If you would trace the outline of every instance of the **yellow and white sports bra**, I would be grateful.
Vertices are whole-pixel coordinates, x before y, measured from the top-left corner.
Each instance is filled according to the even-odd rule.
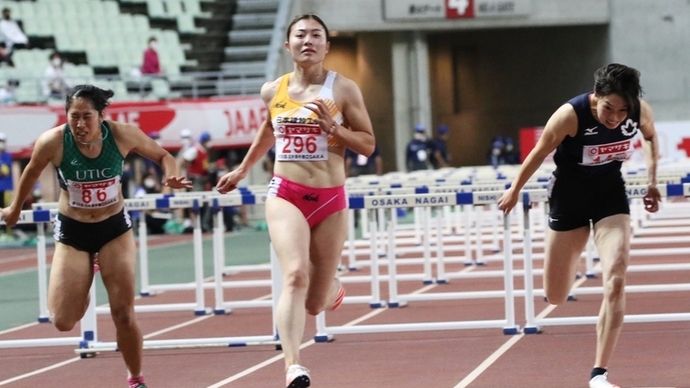
[[[291,99],[287,92],[288,84],[291,73],[282,76],[277,92],[269,107],[276,140],[276,161],[323,161],[328,160],[328,147],[342,147],[341,143],[335,138],[321,130],[316,121],[318,117],[315,113],[303,106],[309,102],[299,102]],[[317,97],[325,101],[335,122],[342,125],[343,121],[343,115],[338,109],[334,101],[333,90],[333,85],[337,72],[329,71],[325,81]]]

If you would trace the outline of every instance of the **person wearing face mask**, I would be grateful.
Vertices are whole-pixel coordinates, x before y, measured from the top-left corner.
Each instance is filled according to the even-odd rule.
[[[406,165],[408,172],[429,169],[429,146],[426,134],[426,129],[422,124],[416,125],[412,140],[408,144],[406,150]]]
[[[146,219],[147,233],[152,235],[157,234],[165,234],[165,224],[171,219],[171,215],[168,210],[156,209],[143,211],[143,215]],[[152,194],[157,194],[161,193],[162,189],[160,184],[160,180],[149,172],[146,172],[142,178],[142,184],[137,189],[135,193],[135,198],[140,198]]]
[[[43,73],[43,90],[44,96],[48,99],[64,99],[66,95],[67,90],[72,87],[72,83],[65,77],[63,66],[64,62],[61,56],[58,52],[54,52],[49,56],[50,64]]]
[[[143,55],[143,60],[141,68],[141,74],[147,76],[158,76],[163,75],[159,59],[158,50],[158,43],[157,38],[151,36],[148,40],[148,44],[146,49]]]
[[[293,71],[262,85],[261,96],[267,107],[268,116],[262,123],[246,155],[238,167],[220,178],[215,188],[222,194],[236,189],[254,165],[262,160],[274,144],[276,153],[273,174],[266,197],[265,210],[270,239],[282,271],[283,286],[276,310],[276,324],[284,354],[286,386],[290,388],[310,387],[310,371],[301,364],[299,351],[305,329],[306,313],[315,316],[323,311],[336,309],[343,301],[345,290],[336,275],[348,229],[347,197],[345,187],[344,155],[347,148],[369,157],[374,151],[375,139],[371,122],[360,89],[356,83],[340,74],[325,68],[324,61],[330,47],[328,30],[322,19],[313,14],[304,14],[294,18],[287,28],[285,48],[293,59]],[[330,386],[327,382],[319,386]]]
[[[658,140],[654,125],[652,107],[640,98],[642,91],[637,70],[621,64],[611,63],[594,72],[594,90],[578,95],[559,107],[547,122],[538,143],[526,158],[510,187],[498,201],[498,207],[507,214],[517,205],[522,187],[555,148],[554,161],[556,166],[548,185],[549,208],[548,227],[546,238],[543,281],[547,300],[552,304],[561,304],[566,301],[576,277],[577,264],[593,230],[593,237],[601,263],[604,294],[596,328],[596,353],[589,383],[589,388],[612,388],[618,386],[609,382],[607,369],[624,320],[626,302],[624,293],[626,272],[630,257],[631,222],[629,204],[621,171],[622,162],[627,159],[634,150],[635,135],[640,132],[645,142],[644,150],[647,163],[648,192],[643,199],[645,210],[652,213],[658,210],[661,198],[657,186]]]
[[[490,149],[487,156],[487,164],[495,168],[501,165],[505,164],[504,153],[504,149],[505,145],[501,137],[496,137],[493,141]]]
[[[505,163],[511,165],[518,164],[520,163],[519,154],[516,149],[514,143],[513,139],[509,137],[505,137],[504,140],[503,158]]]

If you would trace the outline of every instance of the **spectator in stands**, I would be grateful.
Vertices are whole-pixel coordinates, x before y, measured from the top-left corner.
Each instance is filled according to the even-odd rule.
[[[163,74],[160,64],[158,53],[158,42],[156,37],[150,37],[148,41],[148,45],[146,50],[144,52],[142,65],[141,70],[142,75],[147,76],[159,76]]]
[[[19,85],[19,80],[15,79],[7,79],[7,85],[0,88],[0,105],[12,105],[17,103],[16,95],[15,94],[15,90]]]
[[[62,57],[58,52],[54,52],[49,56],[50,64],[45,70],[43,78],[43,88],[44,96],[48,99],[64,99],[66,95],[67,90],[72,87],[71,82],[65,78],[63,67],[64,62]]]
[[[415,132],[412,140],[408,143],[406,151],[406,162],[407,170],[410,171],[424,170],[428,169],[428,145],[426,133],[426,128],[422,125],[417,125],[415,128]]]
[[[19,48],[28,47],[28,38],[24,33],[16,21],[11,19],[11,10],[8,8],[3,8],[2,13],[2,18],[0,21],[0,33],[1,37],[4,41],[6,51],[6,61],[10,66],[14,66],[11,57],[15,49]]]
[[[8,66],[14,67],[14,63],[12,62],[10,52],[4,46],[4,42],[0,42],[0,64],[5,63],[9,64],[8,65]]]

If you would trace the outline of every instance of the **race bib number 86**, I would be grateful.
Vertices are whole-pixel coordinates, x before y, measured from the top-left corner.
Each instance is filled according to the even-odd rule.
[[[71,206],[83,208],[92,208],[105,207],[118,201],[119,195],[119,177],[93,182],[86,182],[68,181],[68,189]]]

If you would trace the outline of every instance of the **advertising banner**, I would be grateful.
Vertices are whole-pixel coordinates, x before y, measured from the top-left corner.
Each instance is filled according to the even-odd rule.
[[[259,96],[235,98],[141,102],[113,103],[105,110],[104,115],[106,119],[128,123],[136,125],[149,135],[157,131],[163,147],[174,150],[181,146],[180,133],[186,129],[190,131],[193,139],[197,139],[202,132],[208,132],[211,136],[211,148],[225,148],[246,147],[250,145],[258,130],[261,123],[267,116],[266,106]],[[17,106],[0,108],[0,129],[7,137],[8,150],[16,157],[29,157],[33,144],[40,134],[53,127],[66,123],[66,114],[64,106],[42,106]]]

